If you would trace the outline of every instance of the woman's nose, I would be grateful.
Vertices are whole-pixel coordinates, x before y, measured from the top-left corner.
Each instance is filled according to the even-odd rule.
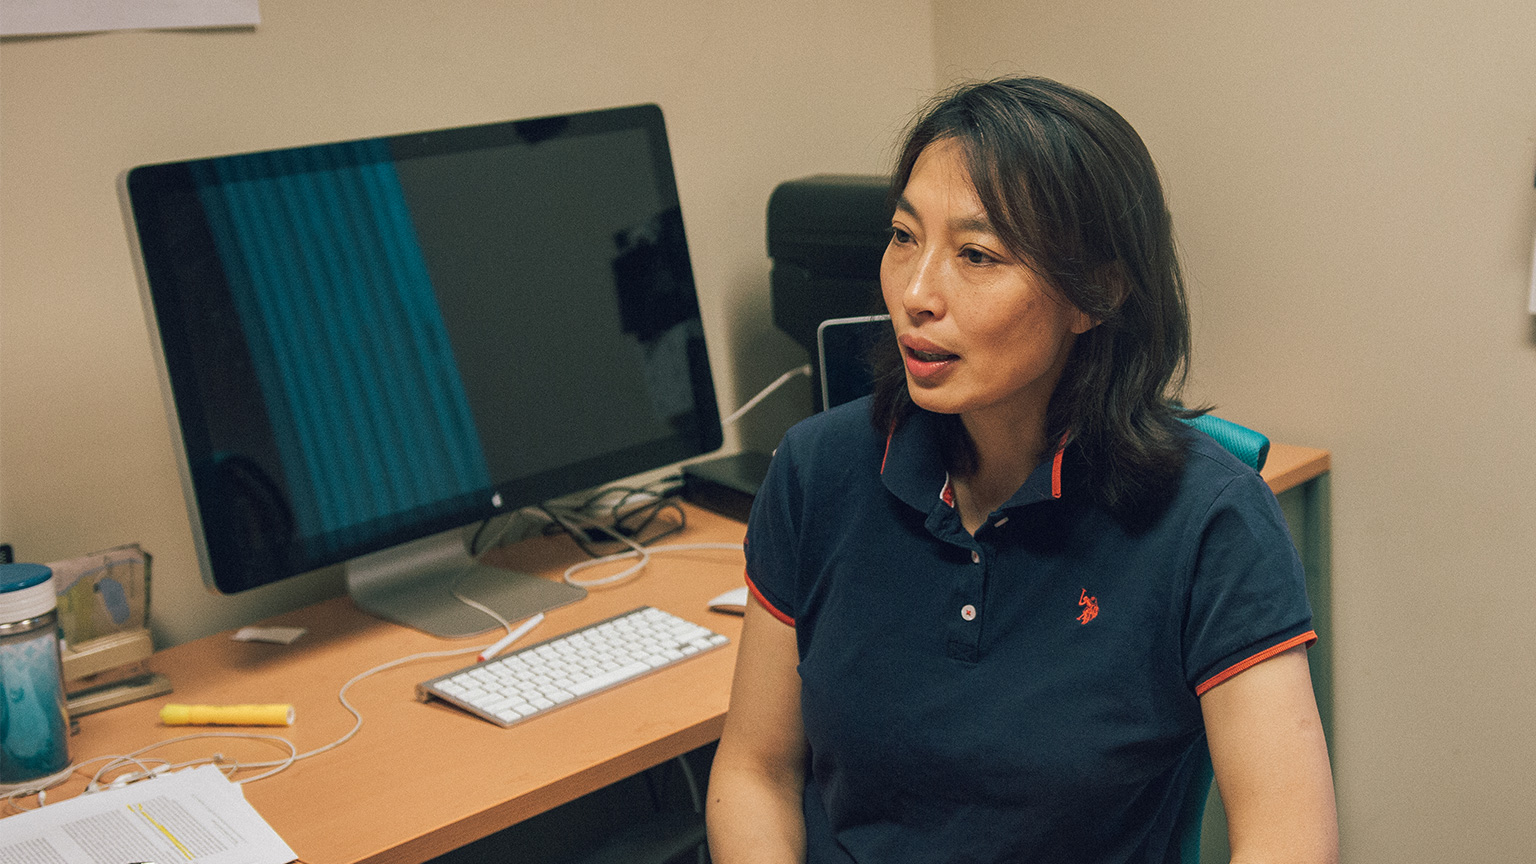
[[[942,283],[943,278],[942,263],[934,253],[925,250],[912,261],[905,276],[906,281],[901,294],[904,309],[910,315],[940,317],[944,310]]]

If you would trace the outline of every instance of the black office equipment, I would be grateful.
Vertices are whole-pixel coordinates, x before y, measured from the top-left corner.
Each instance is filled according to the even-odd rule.
[[[485,519],[719,448],[721,433],[662,113],[648,105],[140,167],[127,173],[124,191],[141,260],[150,325],[160,340],[162,367],[200,564],[207,584],[227,594],[345,561],[352,596],[369,612],[443,635],[473,634],[495,622],[455,600],[454,588],[516,619],[581,596],[580,588],[472,568],[461,528]]]
[[[747,520],[756,493],[766,475],[771,459],[770,455],[752,451],[743,452],[688,465],[683,468],[683,495],[692,503],[743,522]]]
[[[771,301],[775,325],[802,346],[811,358],[817,357],[816,330],[824,320],[885,313],[879,285],[879,266],[890,235],[891,204],[888,200],[889,179],[879,175],[819,175],[780,183],[770,196],[767,218],[767,247],[772,260]],[[813,377],[814,411],[823,409],[819,369]]]
[[[787,181],[776,187],[769,199],[767,214],[767,248],[771,260],[770,297],[774,324],[803,347],[812,360],[812,413],[827,407],[817,331],[824,321],[885,313],[879,282],[880,262],[889,239],[891,207],[888,197],[889,180],[883,176],[826,174]],[[696,504],[744,520],[766,471],[769,455],[747,452],[687,466],[684,470],[685,495]]]

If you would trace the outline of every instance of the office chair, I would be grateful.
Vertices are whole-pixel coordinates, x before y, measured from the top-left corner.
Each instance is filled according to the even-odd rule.
[[[1262,470],[1271,444],[1266,436],[1235,423],[1209,414],[1184,420],[1185,423],[1207,434],[1230,453],[1257,471]]]
[[[1173,835],[1179,851],[1179,860],[1184,864],[1200,864],[1202,829],[1205,809],[1214,773],[1208,747],[1202,746],[1199,763],[1181,804]],[[1208,435],[1224,448],[1256,471],[1261,470],[1267,458],[1270,442],[1266,436],[1235,423],[1209,414],[1183,420],[1189,425]]]

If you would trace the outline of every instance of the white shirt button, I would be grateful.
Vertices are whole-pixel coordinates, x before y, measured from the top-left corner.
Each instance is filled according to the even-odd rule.
[[[973,550],[971,554],[971,560],[975,563],[980,563],[981,559],[979,553]]]
[[[971,621],[975,619],[976,615],[976,610],[974,606],[970,604],[967,604],[961,608],[961,617],[967,621]]]

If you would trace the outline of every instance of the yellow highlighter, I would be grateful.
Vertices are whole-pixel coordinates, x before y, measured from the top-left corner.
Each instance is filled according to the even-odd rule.
[[[294,708],[288,704],[256,704],[220,706],[208,705],[165,704],[160,711],[160,721],[166,726],[195,725],[287,726],[294,722]]]

